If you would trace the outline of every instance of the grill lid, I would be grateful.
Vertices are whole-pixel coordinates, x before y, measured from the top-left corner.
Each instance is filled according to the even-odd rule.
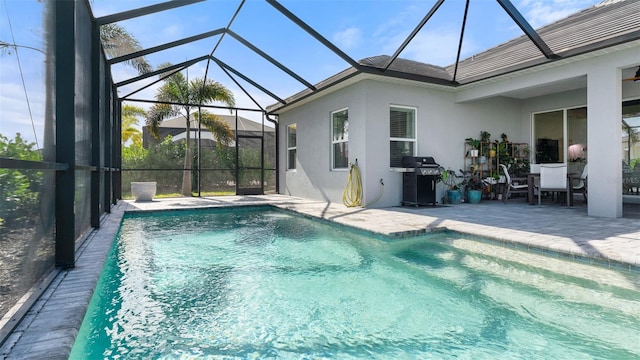
[[[406,168],[437,168],[440,166],[435,161],[433,157],[425,156],[402,156],[402,166]]]

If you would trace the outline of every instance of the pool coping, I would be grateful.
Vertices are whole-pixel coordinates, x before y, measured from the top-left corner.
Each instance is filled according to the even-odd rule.
[[[24,317],[18,321],[10,336],[6,339],[0,348],[0,354],[5,359],[23,359],[28,358],[51,359],[67,359],[70,353],[87,310],[107,257],[125,214],[137,212],[186,210],[257,206],[271,207],[293,212],[300,215],[387,237],[390,241],[442,231],[463,235],[474,240],[487,240],[517,249],[530,251],[540,254],[572,260],[618,270],[640,273],[640,267],[637,262],[626,262],[572,252],[554,246],[551,242],[548,247],[527,243],[526,238],[510,238],[503,236],[492,236],[491,226],[467,226],[467,231],[461,231],[461,221],[444,221],[433,226],[423,225],[411,228],[398,224],[404,230],[392,231],[374,231],[362,225],[362,221],[357,216],[361,209],[343,209],[337,212],[329,206],[298,198],[293,201],[273,202],[270,197],[265,197],[263,201],[191,207],[156,209],[136,209],[131,202],[119,201],[109,214],[103,217],[100,229],[89,232],[79,244],[76,256],[76,268],[67,270],[55,269],[49,275],[52,280],[40,297],[36,300]],[[384,213],[385,209],[366,209],[364,210]],[[401,212],[399,216],[411,216]],[[314,204],[306,209],[305,204]],[[356,214],[355,219],[348,214]],[[318,205],[322,211],[318,213]]]

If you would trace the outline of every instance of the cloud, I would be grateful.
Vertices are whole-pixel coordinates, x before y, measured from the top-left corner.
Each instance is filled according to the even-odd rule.
[[[547,25],[600,2],[600,0],[522,0],[517,6],[520,11],[529,22],[533,28],[538,28]]]
[[[401,55],[401,57],[421,62],[442,66],[446,66],[455,63],[457,52],[460,34],[458,30],[446,29],[440,29],[433,31],[419,33],[407,47]],[[467,56],[476,52],[478,48],[470,38],[465,36],[462,49],[461,60]]]
[[[181,27],[177,25],[170,25],[172,26],[168,26],[163,29],[163,33],[165,36],[174,37],[181,35],[182,31]]]
[[[424,14],[424,9],[414,4],[412,4],[401,10],[395,14],[379,24],[373,34],[374,38],[384,38],[389,35],[393,36],[399,33],[405,33],[405,38],[420,19],[422,14]]]
[[[18,131],[29,141],[35,141],[37,137],[41,145],[44,131],[44,112],[45,100],[47,96],[45,83],[44,68],[41,58],[38,54],[20,51],[24,78],[28,100],[25,96],[25,88],[22,83],[21,74],[15,55],[8,55],[0,57],[0,134],[13,138]],[[34,136],[34,126],[36,134]]]
[[[372,36],[375,41],[381,44],[383,51],[387,54],[392,54],[405,39],[415,25],[414,21],[408,21],[408,19],[412,19],[416,14],[420,12],[419,8],[414,5],[411,5],[386,19],[386,21],[380,23],[373,32]]]
[[[339,32],[338,32],[333,35],[333,40],[337,46],[343,49],[351,49],[357,46],[361,43],[362,37],[362,31],[358,28],[352,27]]]
[[[6,82],[2,84],[2,90],[0,93],[0,102],[2,106],[0,126],[0,134],[13,138],[17,132],[21,133],[27,141],[35,141],[34,131],[34,127],[41,146],[44,132],[44,106],[46,94],[40,91],[29,92],[29,103],[33,120],[33,124],[30,116],[29,109],[24,95],[24,91],[21,84],[17,83],[8,83]]]
[[[460,33],[459,24],[455,21],[442,21],[435,16],[427,24],[411,41],[399,56],[403,58],[443,66],[449,65],[455,62]],[[404,41],[421,19],[421,15],[425,13],[424,3],[411,4],[386,20],[377,27],[373,34],[375,41],[380,44],[383,54],[392,55]],[[469,35],[465,35],[462,57],[478,50],[477,44],[471,40]],[[443,14],[442,10],[436,14]]]

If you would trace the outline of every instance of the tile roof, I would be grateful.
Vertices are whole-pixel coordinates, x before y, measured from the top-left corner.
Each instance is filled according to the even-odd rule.
[[[446,68],[435,65],[420,62],[401,58],[398,58],[389,66],[389,70],[391,70],[440,79],[451,81],[453,76],[448,72]],[[387,55],[381,55],[377,56],[369,57],[359,61],[359,64],[372,67],[383,68],[391,57]]]
[[[573,56],[630,41],[640,39],[640,0],[608,0],[536,30],[537,32],[554,53],[564,58]],[[527,37],[524,35],[463,60],[458,65],[457,81],[463,84],[539,64],[547,61],[543,55]],[[455,63],[446,67],[447,71],[453,75]]]
[[[453,80],[455,64],[443,67],[397,58],[386,71],[383,70],[390,56],[386,55],[372,56],[359,61],[360,69],[351,67],[316,84],[316,88],[320,91],[339,85],[359,74],[366,73],[394,78],[401,78],[454,87],[528,68],[557,60],[547,59],[525,34],[514,39],[460,61],[458,65],[455,82]],[[583,54],[640,39],[640,0],[606,0],[598,4],[536,30],[538,34],[556,55],[561,59]],[[316,91],[306,89],[284,100],[287,104],[275,104],[267,108],[269,112],[275,113],[291,104],[313,95]]]

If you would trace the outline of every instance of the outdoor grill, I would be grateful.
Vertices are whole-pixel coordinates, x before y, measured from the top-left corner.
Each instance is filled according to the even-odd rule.
[[[437,203],[436,198],[436,184],[441,174],[441,169],[440,165],[436,163],[433,157],[423,156],[421,157],[407,156],[402,157],[402,165],[405,169],[403,175],[403,198],[402,205],[407,206],[434,205]]]

